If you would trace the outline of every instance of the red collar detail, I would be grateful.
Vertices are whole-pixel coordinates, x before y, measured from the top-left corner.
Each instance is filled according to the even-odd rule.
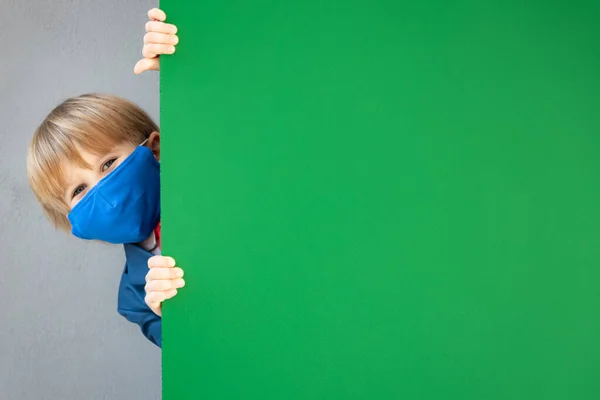
[[[157,245],[159,248],[163,248],[160,246],[162,245],[161,240],[161,223],[159,222],[154,231],[155,236]]]

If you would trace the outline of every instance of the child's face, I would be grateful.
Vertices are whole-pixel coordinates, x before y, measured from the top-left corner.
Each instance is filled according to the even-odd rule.
[[[64,175],[66,186],[64,197],[67,205],[72,209],[86,194],[91,189],[101,180],[109,174],[134,151],[137,146],[129,143],[125,143],[114,146],[109,153],[102,155],[96,155],[82,149],[79,150],[82,157],[91,168],[83,168],[71,162],[66,162],[63,166]]]

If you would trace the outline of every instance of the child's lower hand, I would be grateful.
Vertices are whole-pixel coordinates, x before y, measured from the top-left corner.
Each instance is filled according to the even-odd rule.
[[[146,276],[146,282],[145,289],[146,293],[145,302],[153,312],[160,316],[162,315],[161,308],[162,302],[173,297],[177,294],[177,289],[182,287],[186,284],[183,279],[183,270],[175,266],[175,261],[172,257],[154,256],[148,260],[149,271]]]
[[[177,29],[174,25],[165,23],[166,15],[162,10],[155,8],[148,11],[148,16],[150,20],[146,24],[146,33],[144,37],[144,43],[142,51],[143,58],[137,62],[133,70],[137,74],[150,70],[159,70],[159,56],[162,54],[173,54],[175,50],[175,46],[178,42],[178,38],[176,35]]]

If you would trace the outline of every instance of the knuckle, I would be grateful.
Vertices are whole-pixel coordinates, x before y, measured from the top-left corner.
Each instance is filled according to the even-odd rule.
[[[152,256],[148,261],[149,266],[154,267],[159,267],[163,265],[164,263],[164,257],[160,256]],[[145,51],[147,51],[151,50],[151,45],[148,44],[144,46]]]
[[[147,295],[150,295],[152,292],[153,294],[154,284],[155,281],[151,281],[147,283],[144,288]]]
[[[149,305],[151,305],[162,302],[164,300],[162,297],[162,293],[158,292],[152,292],[147,294],[145,298],[145,302]]]
[[[160,35],[159,33],[151,32],[149,33],[147,33],[148,37],[148,43],[152,43],[157,44],[155,43],[160,43]]]
[[[170,286],[168,281],[162,280],[158,281],[156,281],[155,288],[156,291],[163,291],[167,290]]]

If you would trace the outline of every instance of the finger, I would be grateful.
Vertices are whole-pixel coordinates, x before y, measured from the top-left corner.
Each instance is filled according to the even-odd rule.
[[[151,268],[171,268],[175,266],[176,265],[175,261],[172,257],[162,256],[152,256],[148,261],[148,267]]]
[[[154,8],[148,11],[148,18],[152,20],[162,21],[166,20],[166,15],[163,10],[156,8]]]
[[[177,289],[169,289],[171,290],[160,292],[152,292],[147,294],[145,298],[145,302],[152,308],[156,308],[164,301],[173,297],[177,294]]]
[[[177,27],[174,25],[166,23],[159,21],[148,21],[145,26],[146,33],[147,32],[155,32],[169,34],[176,34],[177,32]]]
[[[150,58],[144,58],[138,61],[134,67],[134,72],[135,74],[139,74],[145,71],[154,70],[158,70],[160,69],[159,62],[159,58],[155,57],[155,58],[148,59]]]
[[[175,47],[171,45],[159,44],[155,44],[151,43],[149,44],[145,44],[142,51],[143,58],[153,58],[158,55],[165,54],[173,54],[175,51]]]
[[[175,279],[183,277],[184,274],[182,268],[161,268],[157,267],[155,268],[151,268],[146,275],[146,281],[148,282],[152,280]]]
[[[177,289],[181,288],[185,286],[185,282],[182,278],[171,280],[172,279],[164,280],[152,280],[148,282],[145,286],[145,292],[148,293],[164,291],[167,291],[171,289]]]
[[[154,32],[150,32],[145,34],[143,40],[144,44],[152,44],[150,43],[159,44],[165,44],[176,45],[179,40],[177,36],[169,34]]]

